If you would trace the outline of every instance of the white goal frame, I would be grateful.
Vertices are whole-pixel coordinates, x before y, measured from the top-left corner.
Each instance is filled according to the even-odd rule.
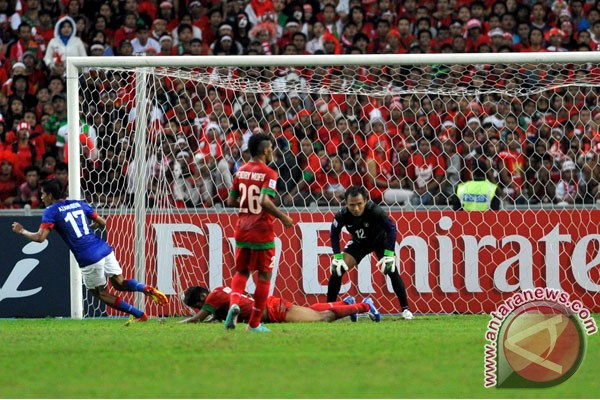
[[[80,106],[78,99],[80,89],[79,82],[79,74],[86,68],[92,67],[107,68],[130,68],[136,70],[136,100],[140,107],[145,107],[145,87],[142,83],[148,67],[269,67],[274,66],[289,67],[306,66],[384,65],[489,64],[564,64],[568,63],[581,64],[587,63],[600,64],[600,52],[584,52],[504,53],[425,54],[383,55],[305,55],[283,56],[191,56],[87,57],[69,57],[66,61],[67,103],[68,125],[69,197],[73,199],[81,199],[79,142],[80,122],[79,118]],[[70,259],[71,293],[71,317],[75,319],[83,318],[82,278],[78,266],[72,254]],[[136,244],[143,244],[145,223],[137,223],[145,214],[144,196],[135,196],[134,213]],[[140,157],[136,165],[138,171],[143,172],[145,148],[136,145],[135,158]],[[136,138],[145,136],[146,126],[140,123],[135,125]],[[143,252],[135,251],[136,265],[145,265]],[[145,183],[143,179],[137,182],[136,193],[145,193],[145,188],[139,187]],[[136,296],[136,306],[145,309],[141,296]],[[136,271],[136,278],[143,278],[144,270]],[[138,110],[137,115],[146,115]]]

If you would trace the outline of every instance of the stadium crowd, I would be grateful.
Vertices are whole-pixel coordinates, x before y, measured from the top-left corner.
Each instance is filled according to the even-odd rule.
[[[206,74],[267,80],[294,88],[327,86],[345,89],[346,95],[318,94],[293,90],[270,94],[235,93],[223,86],[181,82],[168,77],[158,82],[149,134],[154,146],[148,155],[149,201],[150,206],[212,206],[224,200],[236,170],[247,156],[247,138],[258,131],[270,132],[277,139],[274,166],[280,174],[281,205],[339,204],[349,184],[364,184],[375,201],[391,205],[445,205],[459,183],[469,179],[473,159],[488,166],[488,178],[501,186],[505,204],[560,204],[593,203],[600,198],[600,112],[597,87],[567,85],[521,98],[494,93],[468,96],[408,94],[394,95],[395,89],[426,88],[451,82],[464,89],[521,89],[545,82],[558,87],[559,79],[574,79],[593,84],[600,82],[600,70],[594,65],[579,65],[569,72],[493,65],[474,66],[401,67],[275,68],[205,69]],[[41,207],[39,181],[54,175],[66,180],[67,160],[65,58],[72,56],[192,55],[365,54],[596,51],[600,42],[600,3],[587,1],[371,0],[226,0],[219,2],[192,0],[0,0],[0,114],[0,208]],[[112,207],[131,204],[133,189],[132,137],[135,117],[132,78],[126,73],[107,71],[98,79],[85,79],[82,99],[97,96],[96,106],[83,106],[81,140],[84,148],[83,189],[95,204]],[[359,91],[360,87],[380,87],[388,90],[388,96],[374,97]],[[159,175],[167,178],[169,185],[162,184]]]

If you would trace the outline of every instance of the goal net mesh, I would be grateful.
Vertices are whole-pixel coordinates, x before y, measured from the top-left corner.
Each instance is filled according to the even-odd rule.
[[[343,203],[343,190],[353,183],[367,186],[371,199],[389,210],[398,228],[396,253],[412,310],[419,313],[488,312],[516,291],[534,287],[562,288],[598,312],[597,293],[600,287],[598,213],[594,207],[598,194],[599,94],[600,70],[593,64],[528,64],[272,67],[144,68],[146,98],[139,99],[137,69],[117,68],[85,68],[79,77],[81,131],[90,138],[81,142],[81,195],[109,219],[106,237],[115,250],[126,277],[134,277],[156,286],[170,296],[169,306],[143,304],[150,315],[186,315],[191,312],[180,300],[185,289],[193,284],[208,287],[230,285],[234,263],[235,210],[223,206],[235,172],[249,157],[245,143],[253,133],[265,131],[274,137],[275,159],[272,166],[279,174],[277,205],[286,209],[298,223],[294,229],[284,231],[276,220],[277,250],[271,292],[301,305],[325,301],[330,262],[329,223]],[[372,297],[385,313],[399,313],[399,301],[370,257],[345,276],[340,296]],[[472,213],[452,211],[457,184],[472,179],[474,165],[485,166],[487,179],[499,185],[498,198],[503,211]],[[136,187],[145,187],[143,221],[134,219]],[[111,314],[86,294],[84,316]],[[136,224],[144,224],[144,239],[136,241]],[[135,147],[145,148],[145,160],[135,160]],[[141,270],[135,254],[143,254]]]

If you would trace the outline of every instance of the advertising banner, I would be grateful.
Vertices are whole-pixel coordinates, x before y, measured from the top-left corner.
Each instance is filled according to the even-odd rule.
[[[592,221],[600,221],[600,210],[540,210],[536,211],[463,212],[441,211],[398,211],[390,213],[398,228],[396,253],[413,311],[425,313],[487,313],[516,292],[537,287],[546,287],[565,290],[594,312],[599,312],[598,295],[600,288],[600,227]],[[233,267],[235,213],[208,214],[148,215],[146,227],[146,275],[148,283],[155,284],[168,295],[180,294],[177,289],[199,284],[211,288],[230,284]],[[325,300],[331,255],[329,231],[333,213],[303,213],[290,213],[296,222],[295,228],[286,231],[277,220],[275,226],[277,247],[272,289],[273,293],[302,305]],[[341,295],[347,293],[361,297],[372,296],[384,312],[398,312],[398,304],[390,284],[376,268],[374,258],[367,257],[358,267],[345,275]],[[109,243],[114,246],[126,276],[134,276],[133,216],[129,215],[113,215],[108,220]],[[351,238],[346,234],[342,240],[347,241]]]
[[[0,264],[0,318],[25,317],[68,317],[72,314],[70,309],[69,260],[69,253],[68,249],[58,234],[52,232],[46,241],[39,243],[31,242],[22,236],[14,234],[10,228],[13,221],[19,222],[30,231],[38,231],[40,217],[0,217],[0,241],[2,248],[2,260]]]

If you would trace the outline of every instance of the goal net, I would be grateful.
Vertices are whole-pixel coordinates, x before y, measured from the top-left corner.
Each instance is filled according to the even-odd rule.
[[[366,186],[372,199],[390,212],[398,228],[396,255],[414,313],[488,313],[516,291],[537,287],[562,289],[591,309],[600,312],[597,293],[600,289],[600,213],[597,209],[600,143],[598,101],[600,93],[599,53],[432,55],[245,57],[159,57],[69,58],[68,78],[69,102],[69,139],[70,195],[90,201],[109,221],[104,235],[114,248],[126,275],[156,286],[170,297],[168,306],[158,306],[141,297],[125,297],[152,315],[188,315],[191,311],[181,301],[184,290],[193,284],[211,288],[231,283],[234,260],[236,210],[223,206],[235,172],[249,157],[246,144],[250,136],[261,131],[273,135],[275,152],[273,167],[279,173],[277,204],[291,213],[298,226],[284,232],[280,223],[275,222],[277,248],[271,293],[302,305],[325,301],[330,263],[329,229],[334,213],[342,206],[344,189],[353,184]],[[369,256],[345,275],[340,296],[372,297],[385,314],[401,311],[390,284],[375,266],[376,260]],[[457,185],[473,178],[479,168],[496,185],[500,211],[455,211]],[[73,306],[88,317],[112,314],[84,293],[83,302],[74,289]]]

